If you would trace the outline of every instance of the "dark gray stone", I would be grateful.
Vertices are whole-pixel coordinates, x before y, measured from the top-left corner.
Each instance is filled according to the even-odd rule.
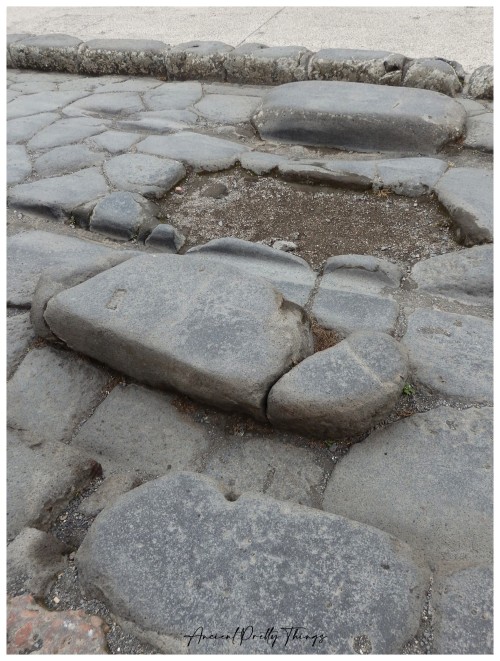
[[[133,473],[117,473],[106,478],[92,494],[81,502],[79,506],[78,511],[88,517],[94,517],[105,508],[113,504],[123,494],[138,486],[142,483],[142,479]]]
[[[7,318],[7,378],[11,376],[27,351],[29,346],[36,336],[30,322],[29,312],[11,316]]]
[[[245,494],[232,503],[217,484],[203,476],[182,473],[156,480],[131,491],[97,517],[77,554],[78,572],[86,593],[107,603],[115,615],[140,625],[143,638],[154,640],[162,652],[207,653],[354,653],[361,633],[374,653],[395,653],[417,629],[427,570],[419,568],[409,548],[377,530],[326,513],[252,494]],[[186,639],[199,626],[207,634],[228,634],[227,639],[208,640]],[[276,642],[263,635],[272,625]],[[301,626],[302,638],[293,637],[294,626]],[[240,646],[241,628],[245,626],[247,639]],[[286,632],[280,627],[292,627],[287,645]]]
[[[147,232],[152,226],[156,225],[159,211],[157,205],[137,194],[124,191],[120,191],[108,195],[98,202],[94,209],[90,221],[90,230],[95,231],[115,239],[128,241],[135,238],[140,238],[141,233]]]
[[[483,404],[492,403],[493,360],[492,355],[493,330],[491,320],[471,316],[448,313],[430,309],[421,308],[412,313],[408,320],[408,328],[403,340],[409,351],[410,363],[414,371],[416,380],[425,387],[444,396],[469,400]]]
[[[312,52],[302,46],[279,46],[269,47],[259,44],[245,44],[236,48],[227,54],[224,65],[227,73],[228,82],[275,85],[298,81],[307,80],[307,65]]]
[[[40,114],[11,120],[7,122],[7,144],[13,144],[23,142],[28,140],[39,131],[59,119],[59,115],[55,113],[42,113]]]
[[[161,198],[186,175],[186,171],[182,164],[176,161],[144,154],[123,154],[112,158],[104,164],[104,170],[110,182],[119,189],[140,193],[146,197]]]
[[[461,411],[443,406],[430,411],[413,415],[371,434],[366,441],[352,446],[349,452],[335,468],[326,489],[323,504],[325,510],[374,526],[396,536],[424,555],[434,569],[453,563],[490,561],[492,554],[492,409],[469,409]]]
[[[177,253],[181,249],[185,242],[185,237],[177,230],[173,226],[166,224],[158,224],[147,238],[145,242],[146,246],[158,251],[173,253]]]
[[[15,119],[32,115],[38,115],[42,113],[48,113],[62,109],[78,99],[82,97],[86,96],[86,92],[78,91],[57,91],[51,92],[47,91],[34,94],[24,95],[10,102],[7,107],[7,119]]]
[[[269,174],[273,170],[277,168],[279,164],[287,161],[287,158],[279,155],[265,153],[263,152],[250,151],[241,154],[240,158],[241,166],[257,175]]]
[[[106,131],[94,137],[90,140],[91,143],[102,149],[102,148],[112,154],[117,154],[126,152],[137,142],[143,137],[139,134],[119,131]]]
[[[374,188],[385,188],[399,195],[415,197],[431,193],[439,180],[446,171],[448,166],[444,160],[429,158],[404,158],[402,159],[394,159],[380,160],[376,162],[378,181]]]
[[[228,409],[242,409],[262,418],[268,389],[290,366],[312,352],[312,335],[302,309],[286,300],[264,280],[241,273],[238,269],[193,256],[189,259],[174,255],[149,255],[128,261],[52,298],[47,307],[45,318],[52,331],[69,346],[155,387],[173,388],[197,399]]]
[[[257,97],[239,95],[234,97],[227,95],[210,94],[206,96],[193,107],[206,119],[213,122],[224,124],[236,124],[244,122],[248,122],[260,103],[260,99]]]
[[[82,145],[67,145],[52,149],[36,159],[34,165],[34,169],[39,176],[46,177],[51,177],[57,175],[67,174],[91,167],[100,165],[103,161],[105,157],[102,152],[91,151],[89,148]]]
[[[364,174],[358,173],[354,171],[355,166],[350,168],[349,165],[342,166],[334,170],[325,168],[318,166],[292,162],[293,161],[286,161],[278,163],[278,173],[280,177],[287,181],[295,181],[312,184],[321,183],[326,183],[334,186],[345,187],[357,190],[366,190],[372,188],[372,180]]]
[[[127,92],[103,93],[98,92],[87,96],[67,106],[64,111],[66,115],[84,116],[90,113],[91,114],[119,116],[126,116],[144,110],[144,106],[140,96],[136,93]]]
[[[463,133],[466,114],[462,106],[453,100],[431,91],[397,87],[386,88],[375,85],[334,82],[307,81],[283,85],[269,92],[263,100],[261,109],[252,120],[263,139],[307,145],[364,151],[388,151],[434,153],[446,144],[459,138]]]
[[[468,118],[466,126],[467,133],[464,142],[464,146],[469,148],[487,152],[493,152],[494,143],[493,132],[493,113],[486,113]]]
[[[403,86],[431,90],[453,97],[462,91],[462,85],[453,67],[449,64],[441,60],[435,59],[423,59],[414,59],[405,70],[403,82]]]
[[[79,65],[79,52],[82,41],[74,37],[63,34],[47,34],[36,36],[28,37],[10,44],[9,49],[13,65],[19,68],[38,69],[52,71],[61,71],[73,73],[78,73]]]
[[[93,75],[114,74],[166,76],[165,61],[165,56],[168,51],[169,46],[161,41],[144,39],[94,39],[86,42],[86,48],[80,58],[80,73]]]
[[[202,85],[198,82],[193,81],[189,82],[164,83],[154,90],[144,94],[144,101],[146,108],[152,111],[177,110],[181,110],[193,105],[199,101],[202,97]]]
[[[494,76],[493,75],[493,66],[489,65],[478,67],[471,75],[467,91],[468,96],[474,98],[489,99],[493,99]]]
[[[170,79],[179,80],[215,80],[224,81],[226,77],[226,72],[224,65],[226,54],[234,49],[233,47],[222,42],[214,41],[193,41],[180,44],[172,48],[165,57],[167,72]]]
[[[201,194],[205,197],[209,197],[215,199],[222,199],[229,194],[229,190],[225,184],[221,183],[212,183],[207,186],[202,190]]]
[[[7,185],[11,185],[18,184],[25,180],[32,172],[32,166],[28,155],[26,149],[23,145],[7,145]]]
[[[82,117],[78,118],[64,119],[56,122],[38,132],[29,142],[27,146],[32,150],[48,149],[76,143],[88,137],[101,133],[106,130],[107,126],[102,120],[94,118]]]
[[[310,60],[308,68],[308,78],[314,80],[331,80],[379,84],[400,85],[402,78],[402,71],[406,58],[402,55],[385,51],[377,51],[350,49],[323,49],[314,54]]]

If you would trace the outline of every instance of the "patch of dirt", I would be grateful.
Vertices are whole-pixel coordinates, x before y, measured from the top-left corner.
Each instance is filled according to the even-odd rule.
[[[316,319],[311,318],[311,329],[314,341],[314,353],[319,352],[332,347],[339,343],[343,338],[340,334],[333,330],[327,330],[319,325]]]

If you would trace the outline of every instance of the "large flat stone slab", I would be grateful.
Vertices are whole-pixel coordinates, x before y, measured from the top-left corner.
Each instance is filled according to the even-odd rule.
[[[28,148],[32,150],[49,149],[66,145],[77,143],[86,138],[103,132],[107,128],[106,123],[100,119],[88,117],[80,117],[78,118],[62,119],[39,131],[28,143]]]
[[[126,153],[112,158],[104,164],[104,170],[110,182],[120,190],[124,190],[139,193],[146,197],[161,198],[179,181],[187,174],[183,164],[177,161],[144,154],[135,154]]]
[[[32,172],[32,165],[25,147],[22,145],[7,145],[7,185],[11,185],[18,184],[25,180]]]
[[[46,112],[26,117],[20,117],[16,119],[12,119],[7,122],[7,143],[10,144],[25,142],[42,129],[59,119],[59,114],[52,112]]]
[[[45,318],[51,330],[71,347],[155,387],[176,389],[190,396],[227,409],[242,409],[262,418],[268,388],[293,364],[312,352],[312,336],[303,309],[287,301],[265,280],[253,277],[229,266],[216,264],[208,260],[156,254],[130,260],[52,298],[46,309]]]
[[[392,151],[426,153],[434,153],[446,144],[459,138],[463,133],[466,114],[462,106],[453,100],[431,91],[396,87],[389,87],[360,83],[306,81],[283,85],[269,92],[263,99],[261,110],[254,115],[253,122],[263,139],[298,144],[362,151]]]
[[[106,602],[116,616],[139,625],[144,638],[152,640],[165,653],[354,653],[363,642],[374,653],[395,653],[417,629],[426,576],[424,570],[417,566],[409,548],[378,530],[330,514],[252,494],[244,494],[235,502],[229,502],[214,481],[184,472],[150,482],[131,491],[97,517],[77,554],[78,573],[87,593]],[[214,639],[197,638],[201,633]]]
[[[25,95],[19,97],[10,102],[7,107],[7,118],[12,119],[56,111],[87,95],[86,91],[47,91],[33,94]]]

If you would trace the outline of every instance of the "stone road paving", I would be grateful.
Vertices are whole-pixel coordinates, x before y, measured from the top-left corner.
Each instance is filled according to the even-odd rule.
[[[381,113],[371,85],[351,83],[354,102],[373,97],[371,113],[360,112],[367,127],[376,120],[382,143],[392,124],[386,101],[392,93],[403,105],[388,153],[358,132],[346,152],[323,147],[333,142],[318,128],[338,115],[333,91],[346,82],[300,82],[274,87],[119,76],[93,76],[8,70],[8,457],[9,592],[45,598],[55,588],[65,608],[110,613],[113,635],[96,639],[96,652],[119,651],[117,629],[162,652],[396,653],[408,648],[445,653],[491,652],[492,354],[492,184],[490,102],[444,96],[428,90],[382,87]],[[437,196],[449,215],[450,230],[460,244],[413,262],[364,254],[334,255],[317,271],[295,254],[293,242],[281,242],[291,253],[233,236],[188,248],[178,229],[166,223],[165,207],[182,206],[185,177],[212,177],[208,195],[223,205],[228,192],[216,173],[241,166],[248,177],[276,177],[286,185],[372,190],[374,195],[419,201]],[[18,633],[32,604],[12,602],[11,649],[40,649],[40,638]],[[236,77],[244,62],[265,61],[265,54],[236,49],[230,59]],[[306,142],[296,130],[296,116],[305,108],[304,85],[311,91]],[[430,131],[420,108],[432,106],[440,118]],[[217,641],[188,636],[202,626],[205,633],[226,635]],[[404,138],[414,130],[422,137],[418,144]],[[426,597],[434,616],[425,621]],[[292,636],[285,627],[304,626]]]

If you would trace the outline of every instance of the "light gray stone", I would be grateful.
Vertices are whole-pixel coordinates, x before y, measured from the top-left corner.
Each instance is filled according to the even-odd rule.
[[[286,157],[268,153],[253,151],[242,153],[240,157],[241,166],[257,175],[269,174],[273,170],[277,168],[279,164],[287,161]]]
[[[18,184],[25,180],[32,172],[32,165],[25,147],[22,145],[7,145],[7,185],[11,185]]]
[[[261,98],[269,91],[269,87],[265,85],[260,86],[225,83],[204,83],[203,88],[204,94],[227,94],[232,96],[234,95],[253,96]]]
[[[39,69],[53,71],[61,71],[73,73],[78,73],[79,65],[79,52],[82,41],[74,37],[63,34],[45,34],[25,38],[10,44],[9,49],[12,60],[17,68]]]
[[[169,46],[161,41],[145,39],[94,39],[86,42],[86,48],[80,58],[80,72],[93,75],[114,74],[164,76],[166,73],[164,59]]]
[[[378,172],[377,167],[378,161],[374,160],[352,160],[330,159],[326,160],[318,159],[301,159],[295,163],[298,165],[308,165],[327,170],[338,175],[339,181],[349,181],[348,177],[352,177],[353,182],[363,182],[364,180],[369,179],[376,182],[378,178]]]
[[[52,149],[35,159],[34,168],[37,174],[42,177],[49,177],[66,174],[82,170],[82,169],[100,165],[104,159],[104,153],[92,151],[89,148],[82,145],[67,145]]]
[[[364,442],[352,446],[349,452],[335,468],[326,489],[323,504],[325,510],[374,526],[396,536],[423,554],[434,569],[458,562],[477,562],[490,561],[492,553],[492,409],[470,409],[461,411],[445,407],[440,408],[411,416],[373,433]]]
[[[493,359],[492,354],[493,330],[491,320],[471,316],[448,313],[430,309],[420,308],[409,316],[407,331],[402,341],[408,347],[411,366],[415,372],[415,379],[425,387],[447,397],[470,400],[478,403],[487,404],[492,402]]]
[[[112,154],[119,154],[127,151],[137,142],[143,137],[139,134],[119,131],[106,131],[96,136],[93,137],[89,142],[97,147],[105,150]]]
[[[487,111],[485,107],[481,102],[466,98],[460,97],[455,100],[463,106],[467,113],[467,117],[471,117],[479,114],[483,114]]]
[[[493,113],[486,113],[468,118],[466,127],[467,133],[464,142],[464,146],[469,148],[487,152],[493,152],[494,143],[493,132]]]
[[[35,115],[11,120],[7,122],[7,144],[13,144],[27,141],[34,135],[42,129],[59,119],[59,115],[55,113],[42,113]]]
[[[202,98],[202,87],[200,83],[196,81],[188,82],[174,82],[164,83],[154,90],[144,94],[144,101],[146,108],[151,111],[182,110],[195,104]]]
[[[278,240],[273,242],[272,247],[274,249],[279,250],[285,252],[292,252],[296,250],[297,248],[297,244],[293,242],[284,240]]]
[[[181,249],[185,242],[185,237],[177,230],[173,226],[166,224],[158,224],[147,238],[145,242],[146,246],[158,251],[176,253]]]
[[[224,65],[227,73],[228,82],[276,85],[297,81],[307,80],[307,65],[312,52],[302,46],[280,46],[268,47],[261,44],[243,44],[227,54]]]
[[[32,150],[48,149],[76,143],[90,136],[93,136],[106,130],[106,123],[99,119],[86,117],[65,119],[56,122],[38,132],[28,143],[28,148]]]
[[[395,653],[417,629],[427,570],[419,568],[409,548],[379,531],[323,512],[253,494],[244,494],[235,502],[228,502],[216,483],[202,476],[183,473],[158,479],[131,491],[97,517],[77,554],[78,572],[86,593],[105,602],[120,619],[137,623],[146,639],[154,639],[162,652],[207,653],[354,653],[362,636],[374,653]],[[196,627],[202,627],[205,634],[227,634],[227,639],[196,639]],[[274,647],[265,633],[271,626],[276,640]],[[303,638],[293,637],[294,626],[300,626]],[[291,627],[288,643],[286,633],[281,627]],[[189,646],[185,636],[195,635]]]
[[[113,157],[104,164],[104,170],[110,182],[119,189],[140,193],[146,197],[161,198],[186,175],[186,170],[180,162],[145,154],[131,154],[127,153]]]
[[[136,114],[138,119],[128,119],[117,122],[117,127],[123,129],[146,131],[149,133],[168,134],[189,129],[192,125],[196,124],[199,118],[197,114],[188,110],[177,110],[176,109],[161,111],[149,111]]]
[[[403,83],[405,87],[419,88],[423,89],[432,90],[453,97],[462,91],[462,85],[453,67],[449,64],[441,60],[435,59],[427,59],[423,58],[411,61],[404,74]]]
[[[408,371],[406,349],[388,335],[375,332],[360,332],[353,334],[338,344],[307,358],[283,376],[271,389],[268,399],[267,416],[273,425],[326,439],[337,440],[366,432],[390,413],[400,397]]]
[[[29,81],[16,83],[10,86],[9,91],[12,90],[24,94],[29,94],[36,93],[44,91],[55,91],[59,88],[56,82],[46,81],[41,81],[27,80]]]
[[[306,81],[283,85],[269,92],[262,102],[262,109],[255,114],[252,120],[262,139],[297,144],[363,151],[388,151],[434,153],[446,144],[459,138],[463,133],[466,114],[464,108],[451,99],[431,91],[397,87],[383,87],[359,83]]]
[[[126,116],[144,110],[144,105],[139,94],[128,92],[104,93],[97,92],[89,95],[67,106],[64,110],[64,114],[71,116],[84,116],[88,114],[108,115],[117,116]]]
[[[226,77],[226,71],[224,65],[226,54],[234,49],[233,47],[222,42],[216,41],[193,41],[180,44],[172,48],[165,56],[167,72],[170,79],[179,80],[213,80],[224,81]]]
[[[243,96],[240,95],[236,96],[211,94],[206,96],[193,107],[206,119],[213,122],[224,124],[236,124],[244,122],[248,122],[260,103],[259,97]]]
[[[313,55],[309,62],[308,69],[308,77],[312,80],[331,80],[380,84],[388,84],[397,85],[401,84],[402,74],[402,69],[406,59],[404,56],[386,51],[377,51],[350,49],[322,49]]]
[[[489,65],[482,66],[475,69],[470,78],[467,93],[471,98],[493,99],[494,76],[493,75],[493,66]]]
[[[403,159],[390,159],[377,161],[378,184],[373,187],[388,189],[397,194],[412,197],[416,197],[431,193],[439,180],[446,171],[448,166],[444,160],[429,158],[405,158]]]
[[[372,180],[364,174],[355,172],[353,168],[343,166],[334,170],[321,167],[314,165],[310,165],[288,161],[278,163],[278,173],[280,177],[287,181],[296,181],[309,184],[322,183],[326,183],[335,186],[345,187],[357,190],[366,190],[372,188]]]
[[[88,517],[94,517],[105,508],[113,504],[123,494],[138,486],[142,483],[142,479],[133,473],[117,473],[106,478],[90,496],[82,501],[78,507],[78,511]]]
[[[7,317],[7,378],[11,376],[27,351],[29,346],[36,336],[30,322],[29,312]]]
[[[10,102],[7,107],[7,119],[14,119],[44,113],[50,113],[64,108],[76,100],[86,96],[86,92],[82,91],[56,91],[52,92],[48,91],[34,94],[24,95]]]
[[[99,91],[103,93],[112,92],[133,92],[144,93],[156,88],[163,84],[161,80],[142,77],[138,77],[136,78],[130,78],[123,80],[119,80],[115,82],[111,78],[111,81],[101,86]]]
[[[139,239],[153,227],[157,224],[157,216],[159,212],[158,206],[140,195],[125,191],[120,191],[108,195],[99,201],[93,211],[90,221],[90,230],[100,233],[115,239],[128,241],[135,238]]]
[[[21,41],[30,37],[34,35],[28,33],[17,33],[13,34],[7,34],[6,43],[6,66],[9,68],[13,68],[17,66],[15,61],[13,61],[10,51],[10,45],[17,41]]]
[[[45,318],[52,331],[69,346],[155,387],[174,388],[194,398],[228,409],[243,409],[261,418],[264,414],[264,402],[270,385],[293,364],[312,352],[312,335],[303,310],[286,300],[265,280],[244,274],[237,269],[202,258],[152,254],[124,263],[52,298],[47,307]]]

